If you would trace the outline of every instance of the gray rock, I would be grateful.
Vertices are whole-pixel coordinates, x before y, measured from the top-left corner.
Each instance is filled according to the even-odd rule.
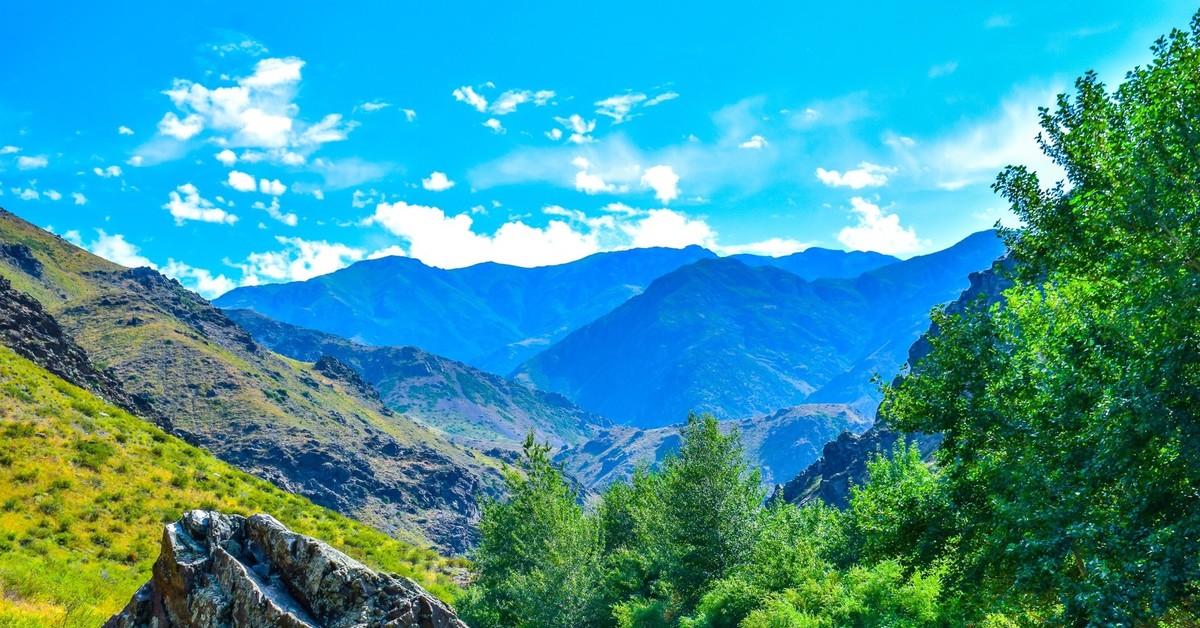
[[[190,512],[164,530],[161,553],[154,566],[152,579],[139,589],[127,606],[105,624],[105,628],[137,628],[314,627],[345,628],[363,626],[438,628],[466,628],[452,610],[409,579],[375,572],[317,539],[294,533],[268,515],[245,517],[198,510]]]

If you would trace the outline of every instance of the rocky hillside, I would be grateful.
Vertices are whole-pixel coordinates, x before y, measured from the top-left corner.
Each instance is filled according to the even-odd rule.
[[[823,445],[844,431],[860,433],[870,427],[870,419],[845,405],[815,404],[782,409],[772,414],[722,422],[722,428],[727,431],[736,426],[741,434],[749,462],[762,471],[764,485],[771,488],[776,482],[793,477],[819,457]],[[650,429],[642,429],[626,426],[614,426],[605,430],[595,439],[559,452],[555,457],[566,472],[588,490],[594,492],[600,491],[610,483],[629,478],[638,464],[655,465],[678,447],[680,440],[677,426]]]
[[[909,442],[916,442],[924,456],[929,456],[942,440],[937,434],[904,434],[891,429],[882,413],[871,428],[861,435],[846,431],[824,447],[821,458],[780,488],[780,495],[789,502],[801,504],[816,499],[841,507],[848,505],[850,487],[864,483],[866,477],[868,460],[873,454],[891,452],[896,442],[902,438]],[[1003,301],[1002,292],[1013,284],[1006,275],[1012,268],[1011,262],[1006,257],[985,271],[972,273],[969,278],[970,285],[957,300],[946,306],[947,313],[959,313],[970,307],[987,308]],[[936,333],[936,326],[918,339],[910,348],[907,368],[912,368],[929,351],[928,336]]]
[[[454,552],[469,547],[479,497],[498,485],[497,462],[452,444],[417,423],[385,408],[374,394],[349,381],[270,352],[214,306],[151,269],[125,269],[90,254],[6,212],[0,214],[0,246],[28,248],[30,256],[0,258],[0,273],[16,289],[38,300],[103,371],[111,372],[127,392],[170,421],[177,433],[248,472],[398,536],[418,535]]]
[[[851,403],[861,412],[873,411],[881,398],[871,379],[876,372],[890,378],[904,364],[907,349],[929,325],[928,311],[957,297],[966,286],[968,273],[988,267],[1004,250],[994,231],[972,235],[950,249],[886,266],[850,279],[823,279],[811,282],[773,266],[752,267],[730,258],[700,260],[658,279],[644,292],[594,322],[574,332],[520,367],[518,378],[540,388],[561,393],[585,409],[646,429],[678,423],[689,411],[708,412],[723,420],[765,413],[803,403]]]
[[[127,607],[104,624],[104,628],[150,628],[167,625],[179,628],[219,628],[227,626],[274,626],[292,628],[383,626],[391,628],[466,628],[451,609],[407,578],[377,573],[318,540],[292,532],[267,514],[245,517],[197,510],[186,513],[179,521],[166,526],[152,579],[136,592]]]
[[[58,377],[5,346],[0,346],[0,626],[98,626],[123,606],[150,575],[164,521],[176,521],[188,509],[199,507],[244,515],[269,513],[297,532],[320,537],[338,549],[375,568],[404,574],[444,599],[452,600],[461,563],[440,558],[433,550],[402,542],[243,472],[204,451]],[[69,359],[52,353],[53,360]]]
[[[557,447],[578,443],[598,434],[609,422],[578,407],[561,395],[543,392],[467,365],[411,347],[367,346],[330,334],[282,323],[249,310],[226,310],[226,314],[249,332],[258,342],[283,355],[302,361],[315,361],[324,356],[331,356],[347,365],[378,390],[384,403],[392,409],[439,431],[453,441],[478,449],[517,449],[531,429],[540,441],[547,441]]]

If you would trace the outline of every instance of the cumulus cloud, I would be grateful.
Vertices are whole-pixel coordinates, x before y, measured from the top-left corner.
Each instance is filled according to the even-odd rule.
[[[233,150],[225,149],[215,155],[215,157],[219,162],[228,167],[234,165],[238,160],[237,154],[232,151]]]
[[[366,258],[367,254],[365,250],[338,243],[277,236],[276,240],[285,247],[280,250],[250,254],[243,263],[233,264],[243,272],[242,285],[256,285],[267,282],[302,281],[338,270],[352,263]]]
[[[210,201],[201,197],[196,187],[190,183],[185,183],[169,193],[169,201],[161,207],[168,210],[174,218],[177,225],[181,225],[187,221],[194,221],[232,225],[239,220],[237,216],[217,207]]]
[[[562,129],[555,128],[545,133],[546,137],[547,137],[553,141],[557,141],[562,138],[563,134]]]
[[[749,139],[739,144],[739,148],[744,149],[760,150],[768,144],[767,140],[761,135],[756,134]]]
[[[506,133],[506,129],[502,125],[500,121],[496,118],[491,118],[483,123],[483,126],[490,128],[493,132],[498,134],[502,134]]]
[[[594,141],[590,134],[595,130],[596,124],[596,120],[586,120],[578,114],[573,114],[568,117],[555,117],[554,120],[571,132],[568,141],[578,144],[585,144]],[[556,129],[550,133],[551,139],[557,139],[562,137],[562,132]]]
[[[19,169],[24,170],[38,169],[46,167],[48,164],[48,159],[44,156],[30,156],[22,155],[17,158],[17,165]]]
[[[417,114],[416,110],[410,109],[399,109],[405,115],[407,122],[412,122],[416,120]]]
[[[275,220],[289,226],[296,226],[298,222],[298,218],[295,213],[283,212],[280,207],[280,201],[277,195],[272,200],[269,206],[261,201],[255,202],[252,206],[253,208],[265,211]]]
[[[356,108],[368,112],[372,112],[381,110],[393,106],[389,103],[376,100],[368,102],[364,102]]]
[[[74,200],[74,205],[86,205],[88,201],[85,195],[79,192],[75,192],[71,195]]]
[[[429,177],[422,179],[422,187],[426,190],[438,192],[449,189],[455,185],[455,182],[449,179],[445,173],[437,171],[433,171]]]
[[[84,241],[78,231],[70,231],[64,234],[64,238],[96,255],[119,265],[132,268],[141,267],[158,268],[155,264],[141,254],[139,248],[126,240],[122,234],[109,234],[100,229],[96,229],[97,237],[89,243]]]
[[[130,128],[126,126],[122,125],[123,126],[119,126],[117,132],[121,135],[133,135],[134,131]]]
[[[811,247],[813,243],[803,242],[789,238],[780,238],[777,237],[746,244],[715,247],[718,252],[723,255],[748,254],[775,257],[782,257],[803,251]]]
[[[621,226],[622,230],[631,237],[632,247],[659,247],[682,248],[692,244],[711,245],[717,235],[706,222],[692,219],[679,212],[666,209],[651,209],[647,215],[634,223]]]
[[[235,190],[242,192],[253,192],[256,188],[256,182],[254,177],[250,174],[235,170],[228,172],[226,184]]]
[[[669,165],[656,165],[646,170],[640,180],[641,184],[653,190],[657,199],[665,204],[676,198],[679,194],[678,182],[680,178]]]
[[[274,196],[279,196],[283,194],[287,191],[287,186],[277,179],[273,180],[264,179],[259,180],[259,189],[261,193],[268,194]]]
[[[817,168],[816,175],[824,184],[833,187],[848,187],[852,189],[862,189],[868,187],[879,187],[887,184],[889,176],[897,172],[896,168],[878,165],[867,162],[861,162],[857,169],[847,171],[843,173],[835,170],[827,170],[823,168]]]
[[[37,200],[41,197],[38,191],[32,188],[28,188],[22,189],[18,188],[14,188],[13,192],[19,194],[19,198],[24,201]]]
[[[159,134],[183,142],[206,132],[212,134],[212,141],[227,148],[243,148],[260,150],[266,159],[291,165],[303,164],[309,155],[323,144],[344,140],[357,123],[343,121],[341,114],[328,114],[312,125],[299,119],[299,108],[294,102],[305,61],[294,57],[263,59],[257,62],[251,75],[235,79],[232,84],[211,88],[189,80],[175,79],[171,89],[164,92],[183,116],[169,111],[159,123]],[[141,148],[140,153],[152,156],[158,161],[178,156],[180,150],[152,142]]]
[[[510,90],[503,93],[493,102],[488,110],[494,115],[501,116],[514,112],[522,104],[531,102],[536,106],[543,106],[556,96],[556,92],[549,90],[540,90],[536,91],[526,90]]]
[[[137,167],[141,167],[144,162],[144,157],[139,155],[134,155],[127,160],[125,164]]]
[[[170,258],[167,264],[160,269],[164,274],[173,278],[208,299],[212,299],[225,293],[238,286],[236,282],[222,274],[216,274],[204,268],[198,268]]]
[[[6,145],[0,148],[0,155],[14,154],[15,153],[20,152],[21,148],[16,146],[10,145]]]
[[[52,190],[48,190],[43,194],[52,201],[57,201],[62,198],[62,194],[55,190],[51,189]]]
[[[588,171],[591,166],[588,160],[582,157],[576,157],[571,163],[581,169],[576,173],[574,181],[576,190],[589,194],[623,192],[626,190],[625,186],[619,186],[606,182],[601,175]]]
[[[456,101],[463,102],[474,108],[480,112],[486,111],[488,103],[484,97],[476,93],[472,86],[463,86],[452,91],[452,94]]]
[[[93,169],[94,174],[103,178],[107,178],[120,177],[122,174],[122,170],[119,166],[111,165],[105,168],[95,167]]]
[[[923,246],[912,227],[901,227],[899,215],[892,213],[887,213],[877,205],[859,197],[853,197],[851,201],[851,211],[857,219],[857,225],[843,228],[838,234],[838,241],[853,250],[872,251],[886,254],[895,255],[919,251]]]
[[[612,118],[614,124],[619,124],[625,121],[634,107],[638,104],[647,100],[647,96],[642,93],[629,93],[612,96],[595,102],[597,114]]]

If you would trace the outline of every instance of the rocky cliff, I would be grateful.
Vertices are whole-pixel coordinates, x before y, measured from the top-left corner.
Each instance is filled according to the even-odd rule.
[[[941,442],[941,436],[937,434],[910,434],[898,432],[887,425],[886,420],[877,414],[875,426],[860,435],[845,431],[835,440],[825,445],[822,456],[796,477],[777,489],[777,494],[791,503],[803,504],[815,499],[840,507],[848,505],[851,487],[864,483],[867,473],[867,462],[873,454],[891,452],[896,442],[902,438],[909,442],[915,442],[924,457],[929,457]],[[1009,277],[1014,264],[1005,256],[987,270],[969,274],[970,285],[957,300],[946,306],[946,312],[952,314],[962,313],[968,308],[988,308],[1002,301],[1002,292],[1013,284]],[[932,327],[910,347],[907,367],[911,370],[930,350],[929,338],[937,334],[936,326]]]
[[[283,628],[372,626],[438,628],[466,628],[452,610],[409,579],[375,572],[316,539],[292,532],[267,514],[245,517],[198,510],[187,513],[177,522],[166,527],[151,580],[140,589],[126,607],[106,623],[104,628],[210,628],[238,626],[274,626]]]

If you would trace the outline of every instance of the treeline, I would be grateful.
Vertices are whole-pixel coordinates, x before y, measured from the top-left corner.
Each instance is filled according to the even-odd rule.
[[[911,448],[872,461],[867,485],[854,491],[847,511],[763,502],[756,475],[745,467],[737,432],[724,437],[711,419],[690,418],[677,456],[605,491],[595,508],[583,509],[542,448],[528,442],[525,475],[509,474],[511,499],[485,508],[474,581],[460,606],[476,626],[739,626],[748,627],[974,625],[1196,626],[1200,612],[1200,195],[1200,21],[1198,14],[1188,32],[1177,31],[1155,43],[1153,63],[1129,72],[1124,83],[1110,93],[1094,73],[1077,80],[1075,92],[1041,113],[1043,150],[1066,172],[1066,181],[1048,186],[1026,167],[1008,167],[993,188],[1007,198],[1023,227],[1003,232],[1017,270],[1002,306],[970,308],[955,316],[935,314],[931,353],[887,395],[881,415],[897,430],[945,435],[934,464],[926,466]]]

